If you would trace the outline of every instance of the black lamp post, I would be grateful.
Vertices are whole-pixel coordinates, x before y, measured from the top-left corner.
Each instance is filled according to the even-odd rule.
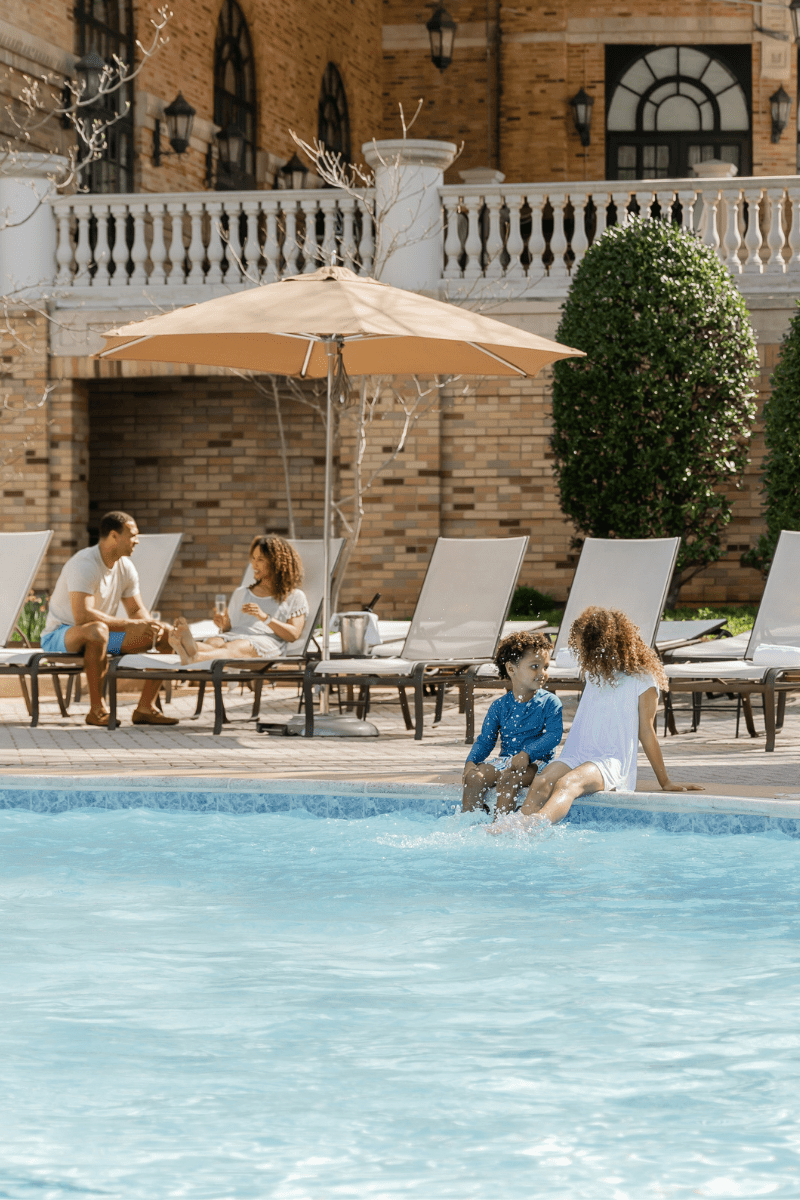
[[[276,182],[279,188],[300,190],[306,186],[309,175],[309,171],[296,152],[279,171]]]
[[[431,58],[434,65],[443,72],[452,60],[454,39],[457,26],[455,21],[443,6],[438,6],[426,24],[430,40]]]
[[[800,0],[791,0],[788,6],[792,24],[793,37],[796,42],[800,40]]]
[[[781,86],[769,99],[772,122],[772,130],[771,139],[772,143],[777,143],[787,125],[791,108],[791,98]]]
[[[95,51],[90,51],[77,61],[74,68],[83,84],[79,100],[84,101],[92,101],[96,99],[99,93],[103,76],[106,70],[106,64],[103,58]]]
[[[181,155],[188,149],[196,110],[185,99],[180,91],[176,98],[162,111],[166,121],[168,137],[172,150],[162,152],[160,147],[161,139],[161,119],[156,119],[153,137],[153,148],[152,157],[153,165],[160,166],[162,156]]]
[[[579,91],[569,102],[573,110],[573,117],[576,130],[580,137],[581,145],[585,147],[590,145],[590,132],[594,99],[582,87]]]

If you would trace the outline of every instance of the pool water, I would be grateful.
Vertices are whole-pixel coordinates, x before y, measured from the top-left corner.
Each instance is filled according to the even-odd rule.
[[[238,816],[125,810],[44,815],[0,811],[0,1197],[77,1197],[322,1200],[329,1197],[512,1200],[645,1200],[668,1197],[792,1197],[800,1196],[800,843],[779,833],[713,837],[638,828],[601,830],[561,827],[542,838],[490,838],[471,820],[399,813],[363,820],[323,820],[295,813]]]

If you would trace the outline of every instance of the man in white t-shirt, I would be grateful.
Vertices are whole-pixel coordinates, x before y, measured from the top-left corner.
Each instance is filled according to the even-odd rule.
[[[88,725],[108,726],[109,714],[103,702],[103,686],[108,664],[108,654],[135,653],[155,648],[170,653],[168,638],[171,627],[152,620],[140,595],[138,573],[130,558],[140,535],[135,521],[128,513],[113,511],[105,515],[100,522],[98,545],[79,551],[71,557],[62,570],[53,592],[41,644],[43,650],[53,653],[83,654],[91,708],[85,719]],[[132,718],[133,724],[174,725],[178,720],[166,716],[154,706],[161,682],[155,679],[144,686]],[[121,602],[127,615],[124,619],[115,616]]]

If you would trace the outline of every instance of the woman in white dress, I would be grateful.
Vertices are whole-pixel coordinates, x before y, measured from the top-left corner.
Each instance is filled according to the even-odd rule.
[[[283,656],[289,644],[301,637],[309,610],[307,598],[298,586],[302,581],[302,563],[295,549],[278,535],[266,535],[254,538],[250,548],[250,559],[255,577],[254,584],[235,590],[227,612],[212,617],[220,630],[219,635],[197,642],[192,636],[185,618],[179,617],[168,639],[185,664],[206,660],[252,658],[275,659]]]
[[[636,789],[638,739],[663,791],[704,791],[701,785],[674,783],[667,774],[654,726],[660,688],[669,690],[663,666],[654,650],[645,645],[632,621],[619,610],[591,607],[584,610],[571,627],[568,643],[578,660],[586,684],[578,708],[560,756],[538,773],[515,819],[559,821],[566,816],[573,802],[580,796],[604,790],[630,792]]]

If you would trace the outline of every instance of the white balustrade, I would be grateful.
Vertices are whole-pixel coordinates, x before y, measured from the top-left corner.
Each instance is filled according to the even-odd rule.
[[[373,264],[374,238],[371,215],[366,206],[354,196],[340,196],[332,190],[277,192],[154,194],[61,197],[53,201],[57,234],[54,276],[61,295],[124,288],[130,301],[138,290],[144,302],[158,288],[229,288],[269,282],[338,261],[358,273],[370,273]]]
[[[455,299],[467,297],[473,290],[489,296],[564,295],[584,256],[609,225],[625,225],[634,213],[691,228],[719,257],[744,291],[775,288],[783,275],[788,292],[800,274],[800,187],[795,176],[770,178],[580,183],[443,186],[438,189],[444,217],[438,242],[431,238],[431,253],[438,253],[442,288]],[[61,297],[73,295],[85,302],[91,293],[105,292],[107,306],[122,288],[131,302],[136,291],[150,298],[161,289],[228,289],[270,282],[332,262],[342,263],[361,274],[371,274],[375,250],[371,192],[358,197],[328,189],[270,192],[60,196],[52,201],[58,235],[53,273]]]

